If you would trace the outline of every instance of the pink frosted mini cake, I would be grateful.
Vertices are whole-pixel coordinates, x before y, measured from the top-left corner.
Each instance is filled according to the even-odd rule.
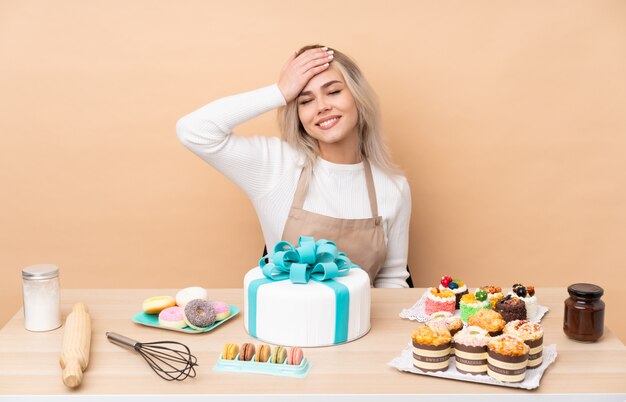
[[[447,289],[440,290],[439,288],[429,288],[426,293],[425,304],[425,313],[428,315],[438,312],[442,311],[446,311],[454,314],[455,310],[455,306],[456,300],[455,296],[453,292]]]
[[[453,279],[447,275],[443,276],[440,282],[439,289],[442,290],[446,289],[450,290],[454,293],[456,300],[455,305],[455,309],[460,309],[460,301],[462,296],[469,293],[467,287],[464,282],[458,279]]]

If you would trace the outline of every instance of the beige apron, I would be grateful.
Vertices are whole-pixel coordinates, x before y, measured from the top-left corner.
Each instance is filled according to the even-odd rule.
[[[323,238],[335,242],[339,250],[345,253],[352,262],[358,265],[368,273],[372,284],[386,257],[387,251],[382,224],[382,217],[378,215],[378,211],[375,188],[370,165],[366,158],[363,161],[370,204],[373,218],[353,219],[344,219],[331,217],[307,211],[302,208],[308,190],[305,186],[302,174],[300,176],[294,198],[283,233],[282,239],[296,245],[300,236],[311,236],[318,240]]]

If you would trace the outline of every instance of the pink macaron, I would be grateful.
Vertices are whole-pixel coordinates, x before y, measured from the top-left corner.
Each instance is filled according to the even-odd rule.
[[[293,347],[289,349],[287,360],[287,364],[292,365],[300,365],[303,359],[303,352],[301,348],[297,347]]]
[[[183,308],[176,306],[164,309],[160,312],[158,318],[160,326],[171,328],[176,328],[183,329],[186,325],[184,318]]]
[[[212,301],[211,303],[216,313],[216,321],[220,321],[223,320],[231,315],[230,305],[224,302],[218,301]]]

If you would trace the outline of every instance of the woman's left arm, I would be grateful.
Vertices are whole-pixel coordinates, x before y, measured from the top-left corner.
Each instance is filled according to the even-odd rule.
[[[409,228],[411,212],[411,197],[410,188],[406,178],[402,178],[401,194],[398,204],[396,215],[390,219],[388,223],[387,244],[387,255],[385,261],[374,282],[374,287],[381,288],[397,288],[408,287],[406,280],[409,276],[407,269],[408,250],[409,240]]]

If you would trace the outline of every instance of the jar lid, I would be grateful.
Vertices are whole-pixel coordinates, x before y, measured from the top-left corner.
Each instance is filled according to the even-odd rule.
[[[578,297],[587,298],[591,298],[595,299],[599,298],[603,295],[604,291],[601,287],[593,284],[585,283],[579,283],[568,286],[568,291],[570,295]]]
[[[53,278],[58,277],[59,271],[58,266],[51,264],[36,264],[27,267],[22,270],[22,275],[23,279],[40,280],[49,279]]]

